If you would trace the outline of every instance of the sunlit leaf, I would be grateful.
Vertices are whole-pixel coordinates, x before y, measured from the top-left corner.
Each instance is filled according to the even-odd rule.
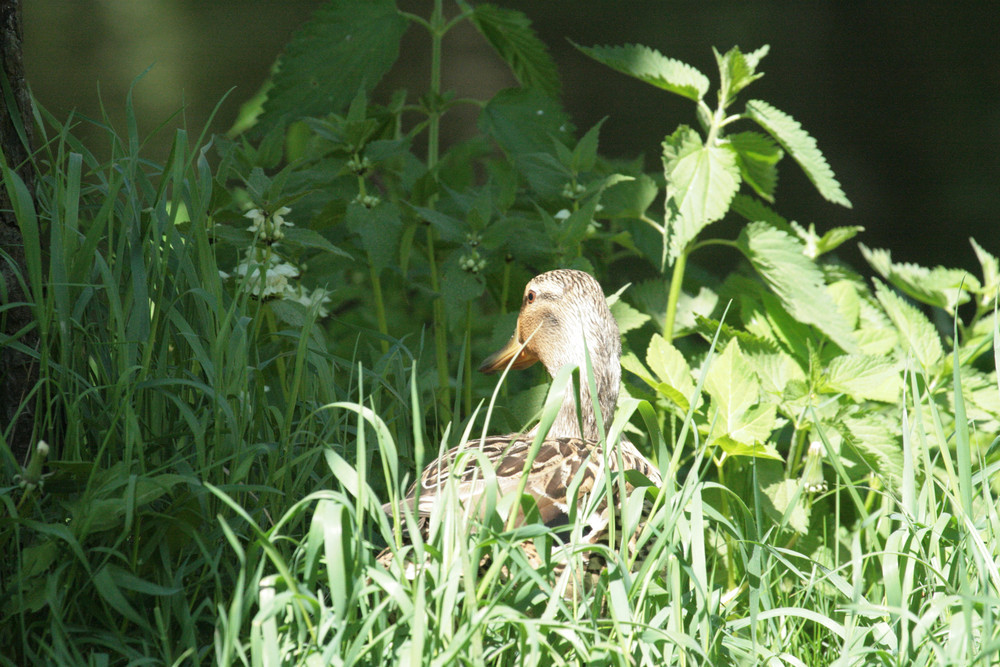
[[[584,47],[574,43],[577,49],[606,66],[660,88],[698,102],[708,92],[709,82],[707,77],[695,68],[677,60],[664,56],[657,51],[645,46],[637,45]]]
[[[478,4],[472,10],[470,17],[471,21],[511,69],[520,84],[527,88],[538,88],[553,98],[559,94],[560,84],[556,67],[544,43],[539,40],[531,26],[531,22],[522,12],[489,4]]]
[[[896,329],[905,353],[912,353],[925,372],[933,372],[943,360],[944,354],[939,334],[926,316],[875,278],[875,295]]]
[[[829,201],[850,208],[851,204],[842,190],[832,171],[818,147],[814,138],[805,131],[795,119],[765,102],[758,100],[752,100],[747,103],[745,116],[755,121],[771,134],[801,167],[823,197]]]

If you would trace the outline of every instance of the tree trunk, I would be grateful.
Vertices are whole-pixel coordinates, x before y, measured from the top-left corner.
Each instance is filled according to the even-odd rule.
[[[21,0],[0,0],[0,54],[5,93],[8,87],[14,102],[14,107],[9,106],[7,93],[0,96],[0,145],[8,167],[15,169],[33,197],[34,189],[34,165],[29,161],[33,135],[33,117],[30,97],[24,75],[22,52]],[[34,434],[34,401],[25,400],[37,380],[38,370],[32,359],[15,351],[8,343],[0,343],[0,433],[5,435],[10,449],[18,460],[24,462]],[[9,257],[5,262],[0,254],[0,298],[4,303],[25,302],[26,298],[17,275],[27,282],[23,239],[5,187],[0,187],[0,249]],[[7,341],[32,321],[33,313],[30,307],[19,307],[0,312],[0,341]],[[37,336],[34,331],[20,337],[20,342],[30,348],[37,347]],[[19,117],[25,136],[19,136],[15,122]]]

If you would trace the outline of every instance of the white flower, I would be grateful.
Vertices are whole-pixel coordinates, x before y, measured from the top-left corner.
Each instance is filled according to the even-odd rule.
[[[562,209],[553,215],[556,220],[560,221],[564,221],[570,217],[571,213],[568,209]]]
[[[254,249],[250,249],[245,260],[241,261],[234,270],[234,274],[244,279],[243,288],[248,292],[261,299],[265,299],[283,296],[289,284],[289,279],[297,278],[300,273],[299,269],[291,263],[285,262],[273,254],[268,260],[257,257],[258,253]],[[267,264],[265,269],[265,260]]]
[[[307,308],[317,305],[317,317],[320,318],[326,317],[329,313],[328,304],[331,304],[330,292],[320,286],[310,291],[300,284],[295,287],[287,287],[283,298],[287,300],[293,301],[301,304]]]
[[[251,233],[260,235],[261,240],[265,243],[272,243],[284,238],[285,234],[281,230],[281,226],[295,226],[290,222],[285,220],[284,216],[291,212],[290,207],[284,206],[269,215],[260,209],[256,208],[250,210],[243,215],[253,221],[247,229]]]

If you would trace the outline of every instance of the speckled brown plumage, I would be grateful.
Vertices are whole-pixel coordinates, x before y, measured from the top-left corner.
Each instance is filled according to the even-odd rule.
[[[542,521],[549,526],[566,524],[572,499],[568,497],[570,485],[582,468],[582,481],[577,492],[579,499],[591,492],[604,471],[605,459],[613,472],[619,469],[619,453],[613,449],[606,456],[599,441],[607,437],[619,394],[621,345],[619,331],[599,284],[588,273],[572,270],[555,270],[537,276],[526,285],[515,333],[502,349],[482,363],[481,372],[502,371],[508,364],[519,370],[540,361],[552,376],[568,363],[586,369],[586,355],[589,351],[604,431],[600,431],[587,380],[581,381],[579,398],[570,383],[557,416],[526,473],[525,491],[534,498]],[[463,469],[455,469],[461,451],[477,450],[492,465],[500,495],[517,490],[538,425],[524,435],[495,436],[469,442],[447,452],[427,466],[403,500],[420,518],[428,517],[438,502],[450,476],[462,505],[476,512],[486,486],[477,455],[465,455]],[[658,486],[662,481],[658,470],[623,436],[616,444],[625,470],[636,470]],[[590,529],[585,539],[593,544],[601,540],[610,516],[606,498],[585,520]],[[386,562],[385,553],[379,559]]]

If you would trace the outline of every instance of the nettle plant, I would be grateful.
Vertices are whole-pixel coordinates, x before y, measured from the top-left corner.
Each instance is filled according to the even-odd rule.
[[[896,492],[904,476],[950,475],[948,443],[956,418],[977,420],[976,438],[988,441],[1000,425],[995,373],[976,364],[993,335],[990,301],[997,289],[997,257],[975,244],[983,273],[978,279],[957,270],[894,264],[886,251],[863,251],[890,286],[876,280],[872,286],[829,254],[863,229],[843,226],[819,235],[813,226],[787,221],[773,209],[779,163],[786,154],[797,163],[825,200],[851,206],[815,141],[791,116],[758,99],[738,100],[756,79],[767,50],[716,52],[720,83],[711,105],[709,77],[644,45],[576,47],[589,58],[695,103],[696,127],[681,125],[662,141],[662,173],[644,173],[642,161],[607,160],[597,153],[602,121],[579,137],[558,99],[559,83],[553,62],[521,12],[458,1],[451,19],[436,0],[428,18],[400,11],[391,0],[327,3],[289,44],[268,87],[246,108],[228,143],[222,140],[217,238],[229,242],[232,267],[243,289],[265,300],[272,316],[294,327],[307,303],[334,312],[333,328],[348,326],[352,334],[329,337],[347,358],[356,358],[360,332],[369,332],[373,366],[423,345],[424,326],[433,337],[433,363],[418,364],[419,387],[431,391],[437,427],[472,414],[473,361],[509,333],[521,286],[536,272],[560,266],[589,270],[607,285],[635,279],[612,307],[625,334],[631,394],[653,407],[642,434],[670,476],[699,461],[710,461],[718,480],[741,495],[761,491],[774,521],[798,534],[811,532],[814,503],[836,503],[839,492],[814,496],[832,483],[849,493],[855,513],[866,516],[880,489]],[[521,87],[501,91],[487,101],[463,99],[441,88],[441,40],[460,22],[470,21],[510,67]],[[396,61],[404,32],[417,25],[431,35],[430,88],[417,96],[398,89],[376,105],[377,87]],[[732,273],[684,293],[690,258],[708,245],[732,247],[746,260]],[[442,149],[441,122],[456,106],[478,107],[478,136]],[[956,319],[955,354],[948,356],[932,320],[901,293]],[[902,416],[934,407],[931,437],[911,438]],[[708,238],[706,228],[729,215],[746,221],[735,239]],[[960,368],[966,399],[957,401],[945,380]],[[976,308],[967,325],[957,318],[957,307],[974,300]],[[902,442],[916,443],[920,466],[904,458]],[[863,499],[853,487],[863,480],[869,489]],[[529,409],[506,424],[518,429]]]

